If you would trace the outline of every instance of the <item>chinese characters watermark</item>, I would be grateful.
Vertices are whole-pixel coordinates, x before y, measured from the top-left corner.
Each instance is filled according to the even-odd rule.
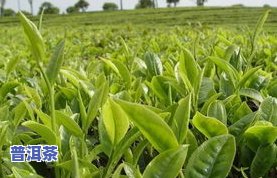
[[[23,162],[27,161],[28,162],[32,161],[39,162],[43,161],[46,162],[54,162],[58,160],[58,146],[56,145],[30,145],[26,146],[20,145],[14,145],[10,147],[11,162]]]

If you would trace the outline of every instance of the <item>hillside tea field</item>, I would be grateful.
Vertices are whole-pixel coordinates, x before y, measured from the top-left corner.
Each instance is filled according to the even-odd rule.
[[[119,26],[83,26],[71,28],[62,25],[49,27],[29,21],[23,14],[19,15],[21,26],[0,28],[0,177],[13,177],[17,178],[34,177],[79,178],[83,177],[116,178],[126,177],[141,178],[206,178],[277,177],[277,149],[276,144],[277,130],[277,34],[263,32],[263,26],[269,14],[265,12],[259,19],[256,26],[249,28],[245,27],[229,28],[195,25],[156,28],[131,25]],[[49,149],[50,145],[58,147],[57,161],[49,158],[54,152]],[[40,149],[48,149],[47,153],[39,153]],[[15,146],[21,146],[21,151]]]

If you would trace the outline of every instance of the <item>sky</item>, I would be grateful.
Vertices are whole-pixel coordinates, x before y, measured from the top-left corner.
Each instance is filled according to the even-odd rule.
[[[228,6],[236,4],[243,4],[247,6],[262,6],[265,4],[267,4],[271,6],[277,7],[277,0],[207,0],[209,1],[205,3],[205,6]],[[78,0],[33,0],[34,4],[34,11],[36,14],[39,8],[39,7],[42,3],[46,1],[50,2],[56,6],[60,8],[61,12],[65,12],[66,8],[75,4]],[[20,9],[23,10],[30,11],[30,6],[29,8],[28,0],[6,0],[6,8],[11,8],[17,11]],[[119,0],[85,0],[88,1],[90,5],[88,9],[88,11],[97,11],[102,10],[103,3],[106,2],[113,2],[119,4]],[[124,9],[133,9],[137,3],[139,1],[137,0],[123,0],[123,5]],[[180,0],[179,7],[184,6],[195,6],[195,4],[196,0]],[[158,6],[161,7],[165,7],[167,6],[166,1],[167,0],[158,0]]]

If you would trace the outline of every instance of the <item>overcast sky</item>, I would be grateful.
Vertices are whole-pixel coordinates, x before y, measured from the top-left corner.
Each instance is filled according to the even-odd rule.
[[[243,4],[247,6],[262,6],[265,4],[270,4],[268,5],[277,7],[277,0],[208,0],[208,2],[204,4],[207,6],[229,6],[235,4]],[[74,5],[78,0],[33,0],[34,2],[34,10],[36,14],[41,3],[46,1],[50,2],[61,9],[61,12],[64,12],[67,7],[70,6]],[[29,8],[28,0],[6,0],[6,8],[11,8],[15,10],[19,10],[18,9],[30,11],[30,6]],[[119,0],[86,0],[88,1],[90,5],[88,10],[91,11],[101,10],[104,2],[114,2],[119,4]],[[133,9],[137,3],[139,1],[137,0],[123,0],[124,4],[123,3],[124,9]],[[197,0],[180,0],[180,2],[177,6],[195,6],[195,1]],[[166,0],[158,0],[158,6],[161,7],[166,7]]]

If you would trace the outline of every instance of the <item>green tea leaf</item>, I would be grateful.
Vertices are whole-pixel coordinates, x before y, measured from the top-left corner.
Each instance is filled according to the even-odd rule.
[[[178,142],[173,132],[163,119],[157,114],[150,110],[145,107],[145,106],[128,102],[120,100],[116,100],[116,101],[122,108],[126,113],[127,114],[129,119],[138,127],[141,132],[158,151],[161,152],[171,148],[175,148],[178,146]]]
[[[217,93],[213,95],[206,100],[202,108],[201,109],[201,113],[207,114],[207,112],[209,105],[213,102],[217,100],[217,98],[221,96],[223,94],[221,93]]]
[[[98,124],[99,136],[99,140],[103,148],[103,152],[108,156],[110,156],[112,152],[114,146],[113,142],[110,137],[108,133],[108,129],[106,127],[105,129],[104,120],[102,119],[100,119]]]
[[[29,87],[25,85],[24,84],[24,89],[29,98],[31,98],[35,103],[37,108],[41,108],[42,104],[42,102],[40,96],[37,91],[36,89]]]
[[[273,81],[275,80],[271,81],[268,87],[268,94],[273,97],[277,98],[277,80]]]
[[[188,149],[188,145],[181,145],[180,147],[167,150],[155,157],[149,164],[146,168],[143,174],[143,178],[152,178],[156,177],[163,178],[175,178],[179,173],[185,161]]]
[[[241,163],[243,167],[250,167],[251,164],[255,156],[255,152],[254,152],[243,142],[242,142],[239,148],[241,149],[239,150],[238,150],[240,154],[239,159],[239,160]]]
[[[255,31],[254,31],[252,39],[253,41],[253,46],[255,42],[260,33],[261,33],[265,22],[268,17],[270,11],[268,10],[264,13],[265,14],[261,16],[258,21],[255,27]]]
[[[82,137],[83,133],[81,129],[77,123],[72,119],[64,113],[60,111],[55,111],[55,116],[56,114],[57,121],[59,125],[63,125],[70,133],[78,137]]]
[[[269,97],[267,98],[262,102],[260,106],[259,111],[260,112],[263,119],[270,122],[275,126],[277,126],[277,99],[273,97]]]
[[[12,167],[12,171],[15,178],[23,178],[27,177],[34,178],[41,178],[43,177],[36,174],[30,172],[23,169],[18,168],[16,167]]]
[[[45,57],[45,49],[43,39],[39,31],[35,25],[34,23],[27,19],[23,13],[21,12],[19,12],[19,17],[25,33],[28,38],[31,45],[31,49],[35,59],[37,62],[38,63],[41,61],[43,61]]]
[[[247,115],[242,118],[236,122],[228,128],[230,133],[236,137],[242,135],[247,128],[252,124],[250,123],[253,123],[256,117],[256,113],[251,113]]]
[[[78,100],[78,104],[80,112],[81,123],[82,127],[83,128],[86,123],[87,115],[86,109],[83,101],[83,98],[82,98],[80,90],[78,88],[78,96],[77,94]]]
[[[261,67],[259,66],[260,67],[256,67],[249,70],[243,75],[238,84],[238,88],[239,88],[243,87],[249,78],[252,78],[250,77],[254,75],[253,74],[257,72]]]
[[[224,59],[229,62],[230,62],[230,60],[233,55],[236,51],[237,47],[235,45],[231,45],[225,50]]]
[[[165,84],[165,79],[161,76],[156,76],[152,78],[151,83],[150,85],[149,83],[149,86],[156,96],[160,99],[165,103],[169,103],[170,102],[169,99],[168,95],[167,91],[168,93],[168,88]]]
[[[251,51],[250,56],[248,60],[247,67],[250,68],[251,66],[251,64],[253,60],[253,58],[257,48],[256,46],[259,46],[256,43],[258,37],[262,31],[264,24],[266,21],[266,20],[268,17],[270,10],[267,10],[259,19],[255,27],[255,29],[252,36],[251,37]]]
[[[59,42],[52,56],[48,66],[46,72],[47,77],[50,83],[51,84],[53,85],[57,77],[62,64],[64,59],[64,47],[65,43],[66,42],[62,41],[60,42]]]
[[[264,177],[266,174],[270,169],[275,161],[276,157],[276,145],[274,144],[270,144],[268,145],[263,145],[259,147],[254,158],[250,168],[250,172],[251,178],[255,178]]]
[[[80,79],[73,73],[69,70],[67,69],[61,69],[60,71],[63,76],[66,77],[67,80],[71,82],[69,83],[72,83],[76,88],[80,88],[80,82],[79,84]]]
[[[204,77],[203,77],[199,91],[198,96],[198,104],[201,104],[207,101],[215,95],[213,94],[216,94],[214,87],[214,83],[212,79]]]
[[[114,64],[117,68],[120,74],[120,75],[122,78],[126,83],[127,87],[130,87],[131,83],[132,76],[131,75],[128,69],[121,61],[117,60],[113,61]]]
[[[22,162],[18,164],[12,163],[10,159],[10,156],[8,159],[6,156],[2,157],[2,165],[4,165],[11,168],[15,168],[11,170],[13,170],[17,171],[21,176],[20,172],[23,171],[24,178],[26,177],[25,173],[27,173],[27,177],[28,176],[32,177],[29,175],[32,174],[36,175],[36,170],[27,162]]]
[[[119,165],[114,172],[112,176],[112,178],[121,178],[122,177],[121,172],[124,166],[124,163],[123,163]]]
[[[217,100],[210,104],[208,110],[207,115],[210,117],[216,118],[217,119],[223,123],[223,124],[227,125],[227,115],[225,106],[223,102]]]
[[[212,138],[206,141],[200,146],[196,149],[190,158],[187,166],[185,172],[185,178],[222,178],[227,176],[232,166],[234,159],[236,151],[235,138],[230,135],[221,135]]]
[[[173,118],[173,122],[172,129],[180,145],[181,144],[184,142],[184,141],[186,137],[189,123],[190,116],[191,100],[191,95],[189,95],[185,98],[180,100],[179,103],[179,104],[176,110]]]
[[[273,125],[269,122],[265,121],[259,121],[253,126],[247,129],[244,134],[247,144],[253,151],[256,151],[260,145],[262,145],[271,144],[275,142],[277,138],[277,127],[271,126]]]
[[[51,117],[45,113],[44,113],[41,111],[37,109],[34,109],[35,112],[42,122],[43,124],[49,128],[51,128]]]
[[[58,140],[54,132],[46,126],[43,125],[33,121],[25,121],[25,122],[21,124],[26,127],[27,127],[37,133],[50,145],[55,145],[57,144],[57,140]]]
[[[13,58],[9,60],[9,61],[6,66],[6,72],[8,76],[16,67],[16,66],[19,62],[21,58],[17,56]]]
[[[127,115],[125,113],[119,105],[112,100],[110,99],[108,99],[106,103],[103,106],[102,111],[102,115],[103,123],[105,127],[107,133],[111,141],[114,145],[118,143],[124,136],[126,134],[129,127],[129,123]]]
[[[31,106],[26,100],[22,100],[22,102],[23,102],[25,106],[32,121],[35,121],[36,120],[34,114],[33,108]]]
[[[25,116],[27,112],[27,110],[24,103],[22,102],[20,102],[13,110],[14,114],[15,114],[14,116],[13,123],[15,126],[16,128],[20,123],[21,121]]]
[[[237,122],[239,120],[245,116],[253,112],[251,111],[253,110],[251,110],[246,102],[243,102],[239,107],[234,113],[234,115],[229,118],[229,122],[230,121],[233,123]]]
[[[195,86],[195,82],[196,84],[198,80],[199,82],[199,65],[198,65],[190,51],[186,49],[184,49],[179,62],[180,62],[180,70],[181,74],[186,75],[188,79],[190,82],[191,86]]]
[[[7,136],[8,129],[10,124],[9,123],[8,121],[0,121],[0,138],[2,138],[0,141],[0,147],[2,148],[3,145],[6,144],[9,138]]]
[[[231,64],[224,60],[220,58],[216,57],[209,57],[210,61],[211,60],[220,68],[229,76],[232,82],[233,86],[236,86],[238,79],[238,73],[237,71]]]
[[[260,92],[254,89],[248,88],[244,88],[240,90],[239,93],[240,95],[249,97],[250,98],[254,99],[260,102],[264,101],[263,100],[263,97],[260,93]]]
[[[20,83],[16,81],[9,81],[11,82],[7,82],[2,85],[0,89],[0,100],[3,100],[9,92],[12,92],[14,88],[15,88],[20,85]]]
[[[133,152],[133,165],[136,165],[138,162],[140,158],[140,157],[142,154],[146,146],[150,145],[149,144],[148,140],[145,139],[139,143],[136,147]]]
[[[124,171],[126,174],[128,178],[142,178],[142,176],[139,170],[139,168],[137,168],[133,165],[130,164],[126,162],[125,164],[124,162]]]
[[[120,73],[118,69],[115,64],[114,65],[112,61],[107,59],[101,58],[102,61],[113,70],[116,74],[120,75]]]
[[[125,162],[121,164],[120,164],[114,172],[114,175],[113,173],[112,178],[126,178],[124,177],[133,178],[142,178],[142,176],[138,168],[134,168],[136,167],[126,162]],[[123,168],[126,175],[121,175],[122,170]]]
[[[152,78],[154,76],[161,75],[163,72],[163,67],[162,63],[160,59],[156,54],[150,52],[146,52],[148,53],[145,53],[144,58],[143,58],[145,63],[147,67],[147,71],[148,71],[150,75],[148,76]]]
[[[195,127],[208,138],[209,138],[220,135],[227,134],[228,134],[228,130],[226,126],[220,121],[214,118],[205,116],[203,115],[199,112],[197,112],[193,118],[192,122]]]
[[[186,160],[186,164],[188,160],[194,151],[198,148],[198,144],[197,139],[193,133],[190,129],[188,129],[187,134],[185,140],[185,144],[188,144],[189,145],[188,152]]]
[[[94,94],[89,103],[87,114],[87,119],[85,124],[84,125],[83,129],[85,129],[87,131],[90,126],[91,122],[92,123],[96,116],[99,108],[104,104],[106,99],[108,95],[109,88],[107,83],[104,83],[100,88],[96,90]]]
[[[71,147],[71,153],[72,161],[73,165],[72,163],[72,169],[71,174],[72,172],[72,177],[76,178],[80,178],[81,177],[79,163],[78,158],[77,151],[74,145],[72,149]]]
[[[236,92],[235,90],[235,86],[234,81],[230,80],[230,77],[224,73],[221,73],[219,77],[220,81],[219,79],[219,90],[223,95],[224,97],[228,97],[232,95]]]
[[[199,77],[200,73],[199,66],[193,57],[193,55],[186,49],[184,49],[180,56],[179,63],[179,73],[184,83],[189,91],[192,91],[194,86],[195,88],[196,86],[196,84],[199,83]]]
[[[112,172],[116,166],[116,165],[121,158],[124,153],[128,150],[132,143],[133,143],[142,135],[136,127],[133,128],[131,128],[120,142],[115,146],[113,151],[111,155],[106,168],[104,172],[104,176],[102,177],[110,177],[110,176]],[[104,144],[103,147],[104,149]]]

